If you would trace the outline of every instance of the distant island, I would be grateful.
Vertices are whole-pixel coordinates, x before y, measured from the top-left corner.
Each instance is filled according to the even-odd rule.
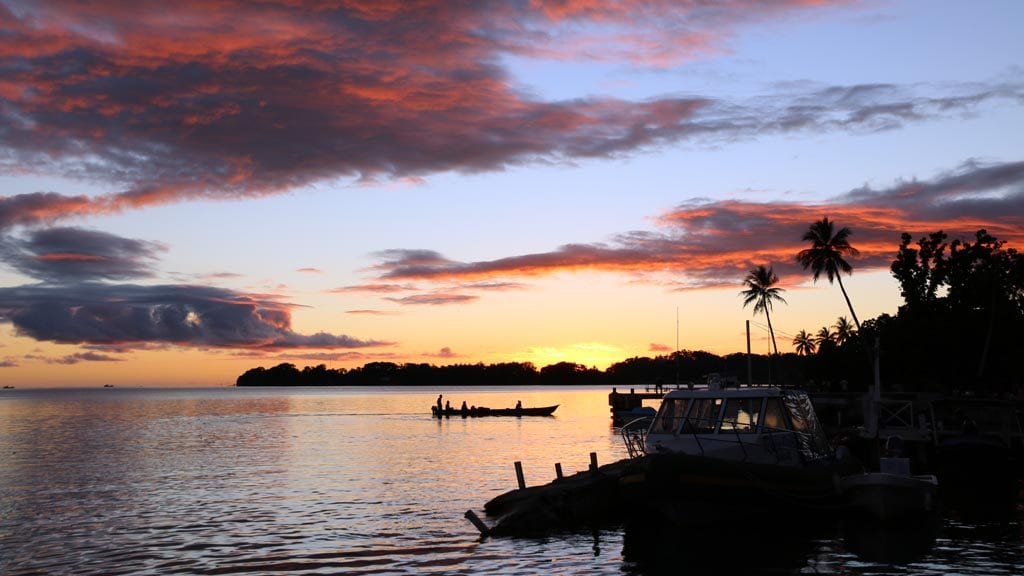
[[[949,240],[941,230],[915,240],[904,232],[890,269],[900,288],[904,302],[895,316],[886,314],[860,322],[858,330],[844,317],[815,331],[802,330],[792,339],[796,352],[767,355],[736,353],[720,356],[708,352],[685,350],[654,357],[634,357],[614,364],[603,370],[565,361],[537,369],[532,363],[458,364],[442,366],[420,363],[371,362],[359,368],[329,369],[324,364],[300,369],[289,363],[250,369],[236,379],[236,386],[340,386],[577,385],[632,385],[701,382],[712,372],[732,381],[797,385],[813,390],[861,392],[873,381],[873,361],[877,354],[884,389],[894,391],[974,394],[1024,397],[1024,370],[1020,369],[1019,344],[1024,328],[1024,256],[981,229],[972,241]],[[770,265],[754,268],[745,282],[747,303],[758,301],[755,310],[767,312],[772,298],[780,299],[774,285],[778,280]],[[809,229],[832,229],[826,218]],[[808,249],[797,259],[816,255]],[[830,282],[835,271],[825,267]]]
[[[294,364],[283,363],[268,369],[261,367],[250,369],[237,378],[236,386],[365,386],[369,385],[430,386],[488,385],[497,386],[524,385],[596,385],[662,381],[668,383],[689,381],[702,381],[708,373],[733,373],[741,370],[746,375],[746,355],[736,354],[723,357],[706,352],[681,351],[675,354],[653,358],[633,358],[615,364],[604,370],[569,362],[562,362],[538,368],[531,363],[459,364],[440,366],[422,363],[373,362],[354,369],[329,369],[323,364],[298,369]],[[767,376],[768,356],[754,356],[757,374]]]

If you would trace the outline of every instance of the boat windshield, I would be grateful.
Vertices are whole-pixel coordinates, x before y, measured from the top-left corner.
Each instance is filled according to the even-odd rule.
[[[763,424],[766,431],[782,431],[788,429],[781,401],[779,398],[767,398]]]
[[[650,430],[651,433],[656,433],[673,434],[678,431],[682,423],[688,403],[688,398],[667,398],[663,402]]]
[[[717,427],[719,407],[722,405],[722,398],[699,398],[693,400],[693,405],[688,416],[683,425],[682,432],[688,434],[706,434],[713,433]]]
[[[728,398],[723,411],[721,431],[725,432],[752,433],[756,431],[761,409],[761,398]]]

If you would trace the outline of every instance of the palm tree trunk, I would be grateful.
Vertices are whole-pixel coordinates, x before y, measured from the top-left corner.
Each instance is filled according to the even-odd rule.
[[[847,304],[853,318],[854,322],[859,332],[861,328],[860,323],[849,298],[841,279],[841,275],[837,273],[835,277],[838,281],[841,291]]]
[[[765,313],[767,321],[772,342],[775,355],[778,355],[778,352],[775,338],[770,318],[770,314],[768,312],[767,308],[765,308]]]
[[[880,392],[880,384],[878,371],[876,365],[876,361],[880,352],[877,348],[873,349],[871,345],[863,341],[863,335],[861,335],[861,340],[864,346],[865,351],[870,369],[874,374],[874,388]],[[839,282],[840,289],[845,299],[859,334],[861,331],[860,323],[853,308],[839,274],[836,274],[836,278]]]

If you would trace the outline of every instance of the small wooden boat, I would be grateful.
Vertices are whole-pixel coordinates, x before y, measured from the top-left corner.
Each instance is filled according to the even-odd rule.
[[[840,491],[847,500],[848,506],[853,510],[865,513],[876,520],[884,522],[896,521],[917,516],[928,515],[935,511],[938,482],[934,475],[911,475],[909,458],[880,458],[881,471],[845,476],[839,480]]]
[[[437,406],[432,406],[431,410],[434,417],[475,417],[498,416],[551,416],[559,405],[552,406],[540,407],[498,408],[476,407],[468,408],[464,410],[459,408],[449,408],[440,410],[440,414]]]

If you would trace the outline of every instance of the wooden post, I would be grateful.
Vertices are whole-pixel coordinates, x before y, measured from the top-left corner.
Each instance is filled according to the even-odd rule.
[[[590,469],[592,472],[596,472],[598,468],[597,457],[597,452],[590,452]]]
[[[517,478],[518,488],[521,490],[526,488],[522,465],[521,461],[515,461],[514,465]]]
[[[490,528],[480,519],[472,509],[466,511],[464,516],[480,531],[482,537],[488,536],[490,532]]]
[[[558,479],[563,479],[563,472],[562,467],[560,463],[556,463],[555,465],[556,477]]]

